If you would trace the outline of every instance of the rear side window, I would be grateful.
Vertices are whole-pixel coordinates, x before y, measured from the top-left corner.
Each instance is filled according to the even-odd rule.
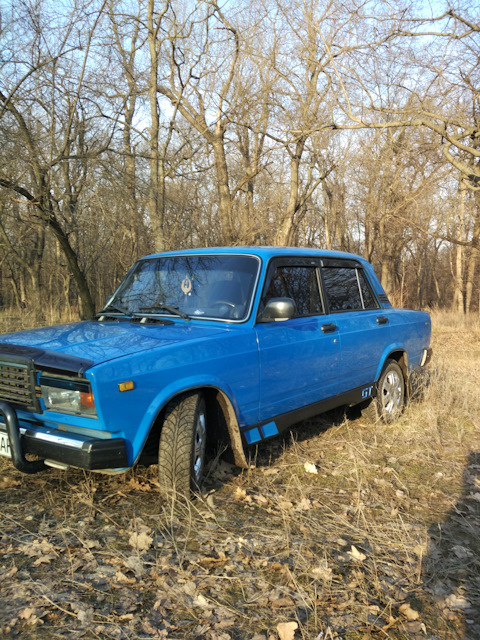
[[[363,270],[357,269],[357,273],[359,281],[360,289],[363,301],[364,309],[374,309],[379,307],[374,295],[370,287],[364,272]]]
[[[288,297],[295,301],[297,308],[297,316],[319,315],[323,313],[323,309],[318,285],[317,270],[315,266],[277,266],[274,271],[268,284],[267,289],[263,297],[263,307],[271,298],[284,297]]]
[[[327,299],[330,312],[353,311],[367,309],[378,308],[378,305],[362,270],[357,268],[331,267],[322,267],[322,275]]]

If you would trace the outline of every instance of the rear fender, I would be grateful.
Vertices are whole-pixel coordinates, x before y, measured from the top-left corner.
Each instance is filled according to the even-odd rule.
[[[400,345],[394,345],[396,346],[389,345],[382,355],[376,374],[376,383],[385,367],[386,361],[390,359],[396,361],[400,367],[402,371],[406,385],[406,389],[408,393],[409,366],[408,359],[408,355],[404,348]]]
[[[395,348],[390,345],[388,349],[383,353],[382,358],[378,367],[375,382],[377,383],[385,367],[387,360],[394,360],[398,365],[402,371],[405,384],[405,392],[409,398],[411,394],[408,367],[408,353],[400,346]]]

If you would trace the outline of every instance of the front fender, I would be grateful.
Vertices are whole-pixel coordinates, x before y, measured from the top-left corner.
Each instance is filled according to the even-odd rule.
[[[135,465],[140,456],[145,442],[156,420],[162,411],[172,399],[184,393],[204,388],[217,390],[217,399],[225,417],[236,464],[242,467],[248,467],[241,438],[238,417],[238,407],[231,388],[217,378],[193,376],[186,379],[174,381],[161,389],[150,404],[141,421],[132,443],[134,461]]]

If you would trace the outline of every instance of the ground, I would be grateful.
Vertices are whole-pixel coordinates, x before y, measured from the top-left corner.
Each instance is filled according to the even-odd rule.
[[[273,440],[251,451],[251,467],[243,472],[220,460],[212,462],[204,494],[189,502],[173,502],[160,496],[155,467],[138,468],[126,475],[106,476],[74,470],[50,471],[30,477],[18,473],[5,458],[0,461],[0,638],[44,639],[155,638],[221,640],[370,639],[479,640],[480,636],[480,410],[479,384],[480,324],[471,321],[463,326],[439,313],[434,319],[432,379],[423,399],[410,405],[397,424],[368,424],[357,412],[329,414],[299,425],[282,440]]]

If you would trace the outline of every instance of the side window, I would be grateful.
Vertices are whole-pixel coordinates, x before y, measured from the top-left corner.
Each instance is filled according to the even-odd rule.
[[[273,273],[262,301],[264,306],[270,298],[283,297],[291,298],[295,301],[297,308],[297,316],[318,315],[324,313],[318,286],[317,271],[316,267],[312,266],[277,266]]]
[[[322,272],[330,312],[362,309],[363,307],[355,269],[351,268],[323,267]]]
[[[322,267],[322,273],[325,289],[330,311],[333,312],[378,308],[378,305],[372,293],[362,270],[354,268],[332,267]]]
[[[366,277],[364,271],[359,269],[357,271],[364,307],[366,309],[374,309],[379,307],[379,306],[371,290]]]

